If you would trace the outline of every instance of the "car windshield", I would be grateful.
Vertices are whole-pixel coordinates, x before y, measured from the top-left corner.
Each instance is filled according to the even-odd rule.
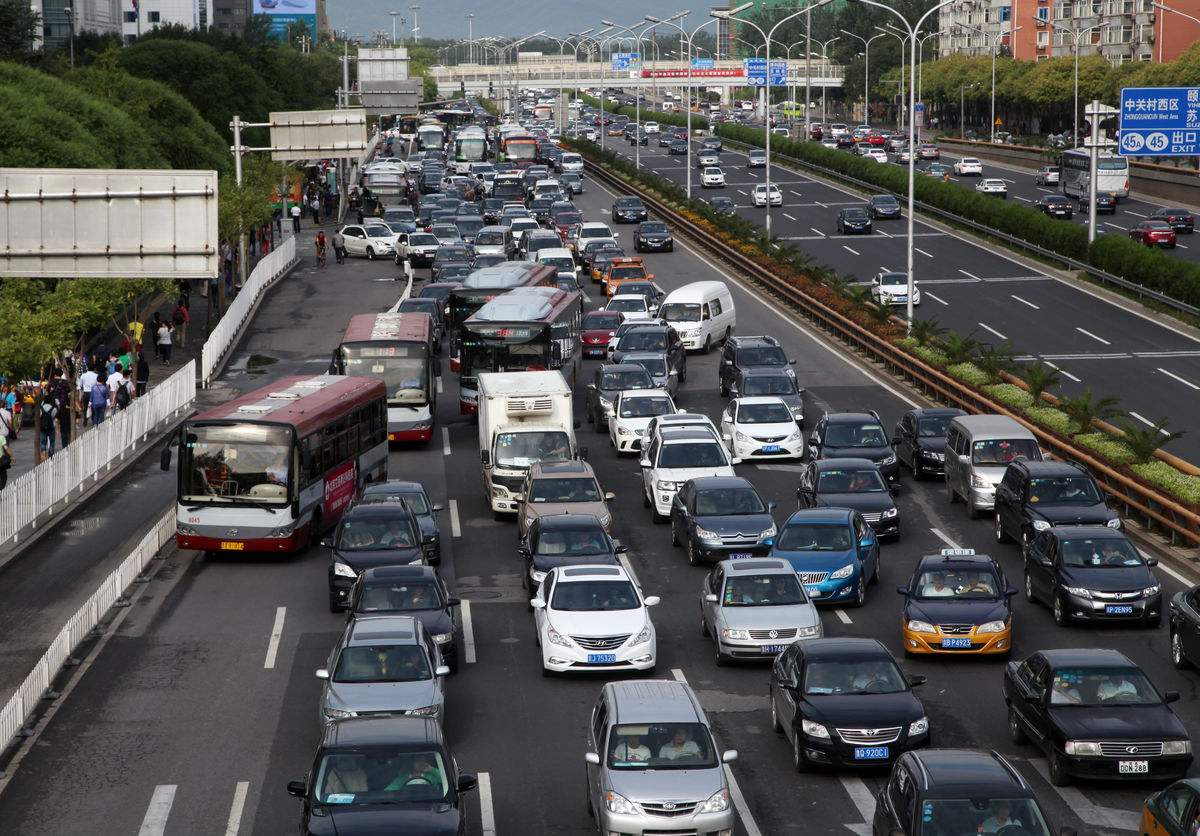
[[[584,316],[582,323],[582,328],[586,330],[614,330],[620,325],[620,317],[616,313],[590,312]]]
[[[607,310],[622,312],[647,312],[647,305],[644,298],[638,297],[636,298],[613,298],[606,307]]]
[[[614,611],[637,609],[641,606],[641,602],[631,582],[623,579],[609,580],[573,580],[565,583],[561,578],[554,587],[551,608],[558,611],[579,612],[591,612]]]
[[[669,414],[673,412],[672,404],[669,398],[663,397],[639,397],[635,398],[623,398],[620,403],[619,416],[623,418],[649,418],[661,415]]]
[[[578,237],[581,239],[598,238],[611,238],[613,233],[604,225],[599,227],[582,227],[579,231]]]
[[[396,502],[401,501],[405,502],[414,513],[418,515],[430,514],[431,510],[425,494],[420,491],[394,491],[385,489],[376,491],[365,490],[360,503]]]
[[[751,515],[767,513],[767,509],[756,491],[751,488],[734,488],[708,489],[697,491],[695,499],[695,516]]]
[[[528,496],[528,501],[535,503],[565,503],[578,502],[593,503],[602,501],[600,491],[595,479],[591,477],[573,477],[551,478],[544,477],[533,480]]]
[[[430,233],[415,233],[409,235],[408,242],[410,246],[422,246],[437,245],[438,241],[437,237]]]
[[[799,523],[785,526],[781,532],[777,542],[777,549],[784,551],[824,552],[844,552],[852,547],[851,531],[848,524]]]
[[[737,353],[737,365],[742,367],[751,366],[787,366],[787,357],[780,347],[753,347],[740,349]]]
[[[495,466],[502,468],[525,468],[537,461],[566,460],[571,458],[571,446],[567,433],[559,431],[532,431],[530,432],[502,432],[497,435],[495,445]]]
[[[550,256],[540,258],[541,263],[551,265],[561,272],[574,272],[574,262],[572,256]]]
[[[1050,699],[1052,705],[1108,706],[1117,705],[1142,705],[1159,704],[1162,700],[1149,681],[1138,668],[1064,668],[1053,671]]]
[[[930,798],[923,802],[920,831],[921,836],[940,836],[983,833],[1004,836],[1051,836],[1035,800],[1028,798],[1004,799],[978,798],[960,799]]]
[[[882,427],[878,423],[862,424],[840,423],[830,423],[826,429],[824,443],[826,447],[849,448],[867,448],[882,447],[888,444],[887,437]]]
[[[791,413],[787,406],[782,403],[763,403],[747,404],[740,404],[737,410],[737,424],[768,424],[789,423],[793,421]]]
[[[421,646],[414,644],[399,645],[371,645],[345,647],[339,655],[337,665],[332,675],[332,681],[340,683],[363,683],[408,682],[431,679],[431,675],[426,654]]]
[[[885,492],[887,489],[878,471],[874,469],[840,469],[819,472],[816,492],[824,494],[851,493],[866,493]]]
[[[643,367],[653,376],[666,376],[668,373],[667,362],[663,357],[649,358],[627,359],[626,362],[634,363]]]
[[[380,225],[366,227],[366,232],[369,237],[376,238],[390,238],[395,234],[389,227]]]
[[[339,527],[336,544],[338,551],[369,551],[412,548],[418,544],[415,533],[407,520],[403,518],[365,517],[344,518]]]
[[[1062,566],[1084,568],[1126,568],[1146,565],[1144,560],[1136,548],[1127,540],[1115,538],[1075,538],[1061,542]]]
[[[1024,459],[1041,460],[1040,453],[1036,441],[1032,439],[1018,439],[1008,440],[997,439],[974,442],[972,446],[972,463],[976,465],[989,466],[1005,466],[1011,462]]]
[[[619,770],[681,769],[713,768],[718,765],[712,739],[706,726],[700,723],[678,723],[674,724],[622,724],[614,727],[608,737],[608,768]]]
[[[892,659],[854,659],[846,660],[818,659],[809,662],[804,668],[803,685],[804,693],[814,695],[856,695],[901,693],[908,689],[907,681]]]
[[[1031,479],[1028,489],[1030,504],[1068,504],[1091,505],[1099,503],[1102,499],[1096,486],[1092,479],[1086,476],[1073,476],[1069,477],[1039,478]]]
[[[652,331],[644,330],[636,330],[627,333],[620,338],[616,349],[623,351],[666,351],[668,340],[667,334],[661,330]]]
[[[415,802],[453,802],[453,797],[441,753],[436,751],[399,751],[392,746],[333,750],[324,756],[317,771],[315,800],[319,803],[340,806],[386,804],[407,804]]]
[[[619,266],[613,266],[609,278],[618,279],[643,278],[647,275],[643,265],[621,265]]]
[[[949,422],[952,420],[950,416],[942,416],[940,417],[933,417],[921,418],[918,423],[918,433],[921,438],[945,438],[947,434]]]
[[[568,212],[564,211],[556,214],[554,218],[555,223],[562,226],[572,225],[582,222],[582,214],[578,212]]]
[[[653,382],[648,373],[643,369],[625,371],[609,372],[603,373],[600,388],[607,391],[642,389],[654,388]]]
[[[740,392],[747,396],[754,396],[788,394],[796,394],[796,386],[794,380],[789,376],[781,374],[772,374],[768,375],[757,375],[744,377]]]
[[[802,604],[807,600],[795,573],[787,574],[739,575],[729,577],[726,583],[722,600],[722,607],[777,606],[784,606]]]
[[[993,600],[999,598],[1002,590],[996,574],[989,568],[964,568],[934,569],[922,572],[917,579],[914,588],[916,597],[920,599],[931,599],[950,598],[960,600],[977,600],[982,599]]]
[[[643,234],[666,234],[669,230],[665,223],[652,222],[654,223],[643,223],[640,228],[640,232]]]
[[[433,580],[414,579],[402,582],[386,581],[365,582],[356,611],[364,613],[402,612],[411,611],[441,609],[446,606],[437,585]]]
[[[668,322],[701,322],[701,305],[697,303],[677,303],[665,303],[659,310],[659,317]]]
[[[728,462],[720,445],[714,442],[684,442],[664,445],[661,449],[658,464],[658,468],[689,468],[722,467],[727,466]]]

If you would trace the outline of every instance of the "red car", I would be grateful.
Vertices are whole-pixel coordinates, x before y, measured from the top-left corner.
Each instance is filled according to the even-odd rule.
[[[809,140],[820,141],[823,137],[823,130],[822,126],[818,124],[815,124],[810,126],[809,135]]]
[[[866,140],[867,144],[873,147],[883,147],[886,142],[886,138],[883,134],[873,132],[867,135]]]
[[[581,348],[583,357],[606,358],[608,344],[623,320],[623,313],[608,311],[591,311],[584,315],[581,325]]]
[[[1148,246],[1159,246],[1167,248],[1176,248],[1176,232],[1169,224],[1163,221],[1146,220],[1139,223],[1129,230],[1129,237],[1133,240],[1138,241]]]

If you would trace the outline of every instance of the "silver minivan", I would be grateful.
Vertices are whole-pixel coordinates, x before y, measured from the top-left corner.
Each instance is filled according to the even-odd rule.
[[[955,417],[948,430],[945,448],[945,476],[948,497],[952,504],[961,498],[966,502],[970,517],[975,518],[993,509],[996,488],[1010,462],[1023,459],[1037,461],[1043,460],[1042,452],[1033,433],[1012,418],[1000,415],[972,415]]]
[[[515,239],[510,228],[506,226],[496,225],[482,227],[476,234],[473,244],[476,254],[492,254],[501,255],[506,259],[511,258],[516,249]]]
[[[723,765],[736,759],[738,753],[732,749],[719,754],[717,744],[700,703],[688,684],[671,679],[606,683],[593,710],[588,732],[587,771],[589,812],[596,818],[601,834],[711,834],[715,836],[733,836],[735,815]]]

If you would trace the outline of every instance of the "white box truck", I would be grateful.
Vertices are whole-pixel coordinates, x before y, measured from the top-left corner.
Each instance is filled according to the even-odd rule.
[[[485,372],[478,375],[478,426],[483,488],[494,512],[498,515],[517,513],[528,468],[537,461],[572,459],[581,455],[575,439],[571,389],[560,371]]]

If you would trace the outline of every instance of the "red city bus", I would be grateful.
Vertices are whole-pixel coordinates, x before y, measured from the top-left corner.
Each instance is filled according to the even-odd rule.
[[[537,151],[537,139],[529,134],[517,134],[513,133],[502,138],[500,142],[499,160],[510,162],[521,168],[527,167],[536,163]]]
[[[557,269],[551,265],[526,261],[509,261],[474,271],[463,279],[462,283],[450,292],[448,306],[448,329],[451,335],[451,370],[457,372],[459,368],[459,347],[462,325],[485,304],[501,294],[517,288],[545,286],[556,287]]]
[[[318,541],[321,531],[335,524],[365,483],[386,479],[388,446],[386,435],[386,386],[379,378],[323,375],[288,377],[187,420],[178,432],[179,452],[177,487],[177,543],[180,548],[207,551],[294,552]],[[169,470],[169,447],[161,465]]]
[[[436,403],[436,388],[434,378],[438,367],[433,346],[433,328],[430,315],[418,312],[362,314],[353,316],[330,365],[330,373],[380,378],[387,388],[387,437],[389,442],[410,441],[428,442],[432,438]]]

